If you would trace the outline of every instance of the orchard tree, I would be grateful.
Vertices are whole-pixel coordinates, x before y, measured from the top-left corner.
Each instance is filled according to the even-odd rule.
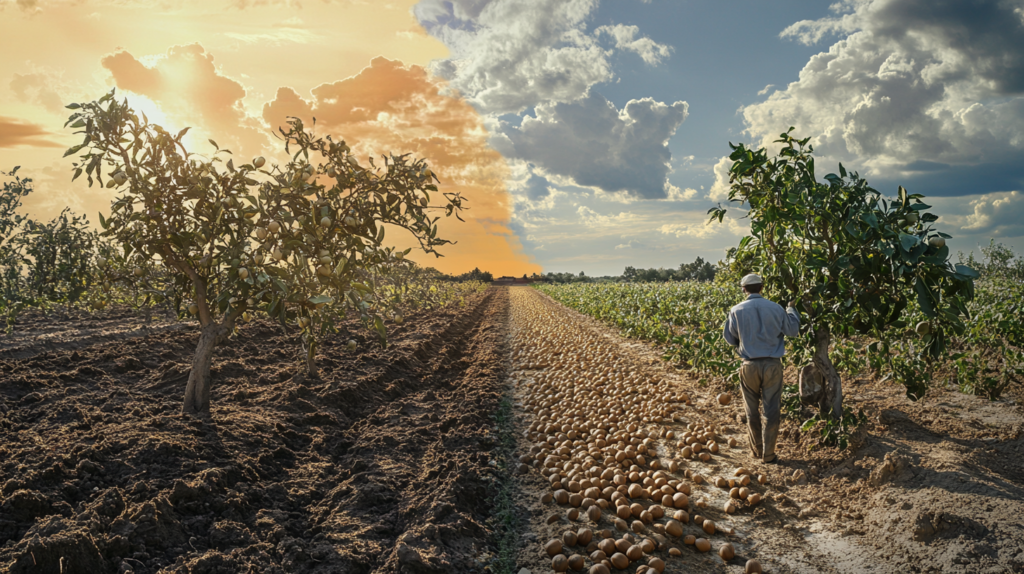
[[[31,179],[18,176],[19,167],[15,167],[9,172],[0,172],[0,175],[11,177],[13,181],[5,181],[0,196],[0,309],[5,319],[6,331],[10,332],[13,328],[18,314],[27,304],[24,298],[24,284],[23,269],[26,262],[18,238],[26,217],[17,213],[23,198],[33,191]]]
[[[763,275],[767,290],[786,300],[799,300],[807,318],[800,327],[813,347],[813,365],[823,383],[821,417],[842,418],[842,382],[828,355],[832,336],[859,333],[884,339],[886,331],[906,329],[907,306],[914,300],[928,319],[914,329],[922,337],[921,354],[935,358],[944,353],[950,332],[962,335],[965,328],[960,316],[967,316],[966,303],[973,298],[975,270],[951,263],[949,248],[944,244],[950,236],[932,228],[937,217],[929,212],[921,194],[909,194],[901,185],[896,198],[885,199],[855,172],[849,173],[840,163],[839,174],[824,175],[825,184],[816,179],[812,145],[791,136],[792,128],[776,142],[784,145],[778,156],[770,159],[766,150],[731,144],[730,201],[743,202],[749,209],[751,233],[740,242],[736,259],[750,258],[754,268]],[[721,205],[708,211],[712,220],[722,221],[726,211]],[[908,395],[917,398],[922,390],[908,388]]]
[[[181,141],[188,128],[173,135],[114,99],[113,91],[96,101],[67,106],[75,111],[66,123],[84,135],[83,143],[68,150],[67,155],[82,153],[74,164],[74,175],[119,191],[108,217],[99,216],[104,235],[124,245],[126,259],[140,253],[146,260],[164,265],[171,277],[174,300],[199,320],[201,330],[185,394],[183,413],[210,411],[210,369],[214,347],[228,339],[238,323],[262,314],[301,331],[307,371],[314,375],[317,344],[346,312],[353,312],[386,343],[386,319],[398,320],[390,310],[393,298],[380,295],[377,283],[408,253],[384,246],[386,226],[407,232],[424,252],[438,255],[436,248],[450,242],[437,236],[438,210],[457,217],[464,200],[456,193],[439,194],[435,207],[429,203],[436,179],[423,160],[400,156],[385,157],[378,168],[370,157],[367,166],[357,161],[346,142],[315,136],[295,117],[279,130],[290,159],[285,165],[270,165],[261,157],[237,164],[211,139],[214,152],[210,157],[188,152]]]
[[[92,283],[91,260],[97,234],[89,228],[89,223],[85,216],[77,216],[66,207],[57,217],[47,223],[38,222],[30,219],[25,222],[24,229],[17,239],[22,246],[27,257],[28,269],[26,279],[26,287],[35,304],[45,309],[52,305],[63,305],[68,309],[80,299]]]
[[[166,305],[171,312],[169,303],[174,297],[174,283],[162,265],[156,264],[141,252],[127,246],[120,246],[106,238],[100,238],[96,245],[92,271],[99,289],[91,290],[85,300],[94,310],[101,310],[112,304],[127,304],[143,317],[145,324],[151,323],[153,310],[158,305]]]

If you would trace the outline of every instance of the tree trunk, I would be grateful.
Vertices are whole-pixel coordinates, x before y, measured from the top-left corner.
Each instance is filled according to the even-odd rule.
[[[192,366],[186,389],[182,414],[189,414],[209,413],[210,407],[210,399],[211,377],[210,370],[215,346],[224,340],[231,331],[229,327],[222,324],[211,323],[203,327],[193,360]]]
[[[821,419],[830,416],[836,421],[842,417],[843,410],[842,405],[843,399],[841,378],[830,361],[828,353],[831,340],[831,335],[827,326],[820,326],[815,331],[815,352],[813,358],[813,363],[823,378],[823,391],[821,401],[819,405]]]
[[[316,348],[316,344],[308,342],[305,337],[303,337],[302,346],[305,355],[306,373],[307,377],[312,378],[316,378],[318,374],[318,370],[315,358]]]

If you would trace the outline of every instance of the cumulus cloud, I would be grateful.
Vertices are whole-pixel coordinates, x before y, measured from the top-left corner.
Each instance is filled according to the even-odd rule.
[[[414,13],[430,34],[442,40],[452,53],[449,59],[435,62],[434,71],[451,81],[451,87],[465,95],[484,113],[517,113],[541,102],[572,100],[586,93],[591,85],[613,79],[607,53],[586,30],[586,20],[597,6],[597,0],[493,0],[463,1],[423,0],[414,7]]]
[[[672,51],[671,46],[657,43],[647,37],[636,38],[640,29],[634,25],[615,25],[598,27],[595,32],[598,36],[607,35],[614,39],[616,48],[636,53],[648,64],[653,65],[657,64],[670,55]]]
[[[708,199],[715,202],[723,202],[727,201],[731,187],[729,180],[729,171],[732,165],[732,161],[726,155],[718,160],[713,168],[714,181],[709,191]]]
[[[619,25],[603,26],[592,32],[587,30],[587,21],[598,5],[598,0],[423,0],[414,7],[414,13],[429,33],[443,41],[452,53],[449,59],[435,62],[434,71],[450,80],[452,86],[466,96],[484,113],[517,113],[541,103],[572,101],[585,95],[592,85],[615,79],[608,59],[616,49],[634,51],[650,64],[658,63],[670,54],[671,48],[639,35],[638,27]],[[604,49],[597,40],[602,35],[610,37],[615,43],[614,49]]]
[[[958,229],[960,234],[999,238],[1024,236],[1024,193],[1018,191],[985,194],[974,197],[969,201],[968,212],[942,216],[939,225],[949,224]],[[955,230],[950,232],[956,234]]]
[[[667,198],[669,189],[667,179],[671,157],[667,142],[688,115],[687,102],[678,101],[670,105],[647,98],[629,101],[621,111],[599,94],[592,93],[578,102],[537,105],[534,116],[526,116],[519,127],[508,127],[504,132],[513,145],[512,156],[533,163],[548,173],[569,177],[578,185],[594,187],[608,192],[624,192],[643,198],[654,199]]]
[[[447,256],[443,260],[423,262],[452,272],[461,272],[481,265],[481,261],[511,273],[537,272],[541,269],[521,254],[521,246],[509,226],[512,204],[506,185],[509,170],[502,156],[488,146],[482,118],[465,100],[449,95],[444,84],[421,67],[379,57],[355,76],[317,86],[307,99],[290,87],[279,88],[276,98],[263,107],[263,120],[273,128],[284,124],[287,116],[301,117],[307,124],[316,116],[318,132],[346,139],[358,156],[410,153],[426,160],[441,180],[441,189],[447,192],[458,192],[468,199],[469,210],[464,214],[465,223],[442,219],[440,236],[460,242],[458,246],[440,250]]]
[[[48,139],[52,134],[39,125],[29,122],[14,118],[0,116],[0,148],[27,147],[64,147],[63,145]]]
[[[242,103],[247,91],[239,82],[220,73],[214,65],[214,58],[199,44],[170,47],[166,53],[155,58],[149,66],[125,50],[104,57],[100,62],[112,75],[117,87],[142,95],[157,103],[168,114],[180,118],[188,125],[201,125],[223,147],[231,148],[236,154],[243,150],[257,153],[268,141],[258,119],[247,116]]]
[[[764,146],[792,125],[798,134],[815,136],[816,151],[835,159],[854,160],[870,174],[900,175],[923,160],[945,168],[982,163],[1018,163],[1024,147],[1024,49],[1024,21],[1020,2],[989,0],[967,3],[950,0],[848,0],[835,6],[837,14],[820,20],[796,22],[781,34],[811,44],[833,35],[841,36],[827,51],[813,56],[801,71],[798,80],[771,94],[765,101],[745,107],[742,112],[749,132]]]

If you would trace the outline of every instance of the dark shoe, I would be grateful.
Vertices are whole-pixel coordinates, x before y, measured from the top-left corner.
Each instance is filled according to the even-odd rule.
[[[780,463],[779,459],[777,455],[774,455],[772,459],[764,461],[762,462],[765,464],[776,465]]]

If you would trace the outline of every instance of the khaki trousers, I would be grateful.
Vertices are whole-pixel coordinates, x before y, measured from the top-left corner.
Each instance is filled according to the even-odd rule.
[[[775,450],[780,423],[782,379],[783,375],[781,360],[773,358],[744,360],[739,371],[746,412],[750,447],[754,456],[767,462],[775,459]],[[760,408],[763,401],[765,424],[763,433]]]

